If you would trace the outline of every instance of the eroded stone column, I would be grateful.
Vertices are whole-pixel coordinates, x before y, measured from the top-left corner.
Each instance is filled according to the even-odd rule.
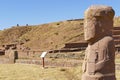
[[[113,39],[112,34],[113,22],[113,18],[115,13],[112,7],[106,6],[90,6],[85,12],[85,21],[84,26],[85,40],[88,41],[88,46],[85,53],[85,57],[82,68],[83,71],[82,80],[116,80],[115,75],[115,61],[114,63],[115,57],[115,48]]]

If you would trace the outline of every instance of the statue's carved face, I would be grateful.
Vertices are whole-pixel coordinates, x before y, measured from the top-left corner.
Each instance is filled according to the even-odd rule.
[[[100,16],[96,17],[93,17],[89,19],[89,18],[85,20],[84,30],[85,34],[85,40],[90,41],[101,35],[104,31],[103,26],[104,28],[104,23],[102,21]],[[87,18],[87,17],[86,16],[86,18]]]
[[[88,8],[85,12],[85,19],[84,28],[85,40],[90,41],[90,42],[102,37],[103,37],[109,34],[109,33],[112,34],[110,33],[113,26],[113,20],[112,20],[114,16],[115,12],[114,11],[111,7],[106,7],[100,6],[102,7],[97,7],[97,8],[93,6],[94,7]]]

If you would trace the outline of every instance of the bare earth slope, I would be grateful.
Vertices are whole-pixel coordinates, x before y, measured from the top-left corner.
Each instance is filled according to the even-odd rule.
[[[83,19],[78,19],[74,20],[69,20],[60,22],[56,22],[52,23],[39,25],[33,26],[22,26],[14,27],[0,31],[0,44],[12,43],[19,42],[23,42],[25,43],[24,46],[29,47],[33,49],[47,50],[54,49],[58,49],[63,47],[65,43],[73,42],[77,42],[84,41],[83,36],[84,35],[83,30]],[[120,17],[116,17],[114,20],[114,26],[119,26],[120,21]]]
[[[29,48],[36,49],[46,50],[53,49],[57,49],[63,47],[65,43],[70,42],[83,41],[83,26],[79,23],[81,23],[81,21],[77,21],[77,20],[75,21],[70,21],[58,22],[46,24],[34,26],[30,26],[18,27],[14,27],[4,30],[0,32],[0,40],[1,44],[6,43],[21,42],[25,42],[24,46],[31,47]]]
[[[0,31],[0,44],[5,44],[15,42],[23,35],[30,31],[32,28],[33,27],[27,26],[24,26],[20,27],[14,27],[7,29],[6,29],[2,31]]]

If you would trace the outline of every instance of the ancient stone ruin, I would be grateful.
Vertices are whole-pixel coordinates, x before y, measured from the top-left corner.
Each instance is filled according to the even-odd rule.
[[[85,57],[82,68],[83,71],[82,80],[116,80],[115,75],[115,61],[114,63],[115,57],[115,48],[113,39],[112,34],[113,22],[113,18],[115,13],[112,7],[106,6],[102,6],[96,5],[98,6],[92,6],[88,8],[85,12],[85,21],[84,26],[85,40],[88,41],[88,46],[85,53]]]

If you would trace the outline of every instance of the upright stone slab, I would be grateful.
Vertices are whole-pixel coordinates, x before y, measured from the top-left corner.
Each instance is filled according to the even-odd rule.
[[[15,59],[17,59],[18,55],[17,56],[17,51],[13,50],[9,50],[9,63],[15,63]]]
[[[98,6],[92,6],[88,8],[85,12],[85,21],[84,26],[85,40],[88,41],[88,46],[85,53],[85,57],[82,68],[83,71],[82,80],[116,80],[115,75],[115,61],[114,63],[115,57],[115,48],[113,39],[112,34],[113,22],[113,18],[115,13],[112,7],[106,6],[102,6],[96,5]]]

